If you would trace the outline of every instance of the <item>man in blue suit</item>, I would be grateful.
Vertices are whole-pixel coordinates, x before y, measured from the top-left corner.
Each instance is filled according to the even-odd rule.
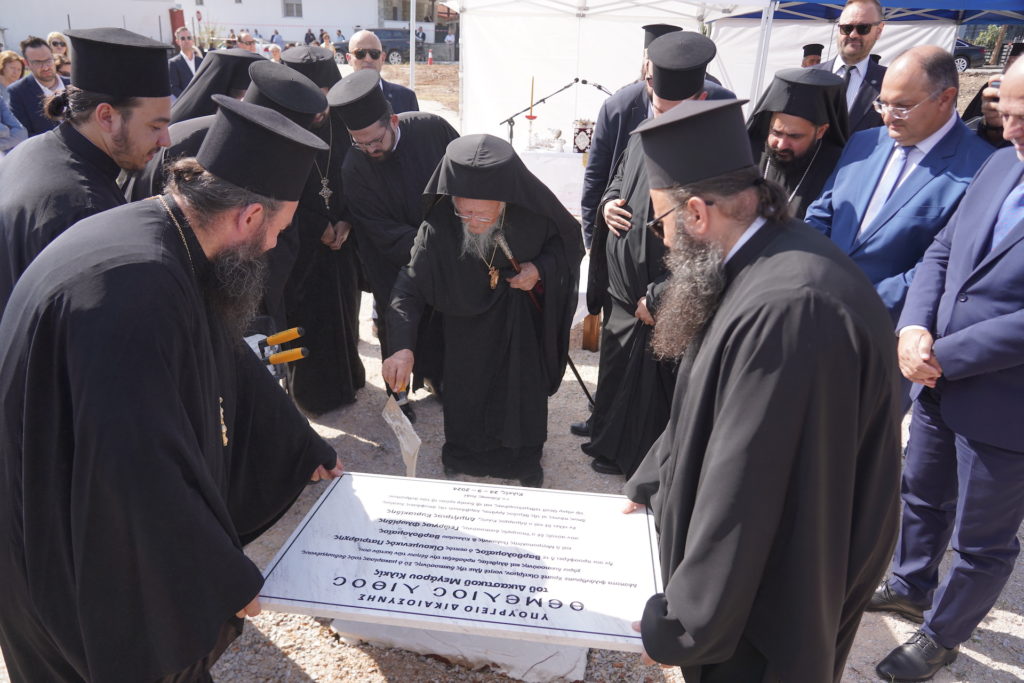
[[[187,27],[181,26],[175,32],[175,42],[181,51],[168,61],[168,65],[172,97],[176,99],[189,84],[203,60],[202,55],[196,50],[192,33]]]
[[[1012,571],[1020,547],[1016,535],[1024,517],[1024,327],[1024,61],[1009,71],[1002,83],[999,107],[1006,139],[1014,144],[993,154],[970,185],[957,212],[929,248],[918,270],[899,323],[899,357],[902,373],[913,382],[916,399],[902,483],[903,511],[901,535],[891,567],[891,578],[879,587],[868,609],[892,611],[924,624],[911,640],[888,655],[876,668],[884,679],[926,680],[956,658],[959,644],[966,641],[997,600]],[[956,553],[947,575],[939,582],[939,563],[950,540]]]
[[[30,73],[11,85],[8,89],[11,100],[10,105],[12,113],[26,128],[30,137],[44,133],[56,127],[58,122],[44,116],[43,103],[44,98],[62,92],[70,80],[57,74],[51,49],[47,42],[42,38],[31,36],[21,43],[21,51],[27,62]]]
[[[804,220],[831,238],[868,276],[891,314],[893,321],[897,321],[916,267],[935,235],[954,211],[971,179],[993,148],[970,132],[955,112],[959,78],[950,54],[936,46],[922,46],[910,49],[895,60],[887,72],[878,102],[886,127],[857,133],[851,138],[819,199],[809,207]]]

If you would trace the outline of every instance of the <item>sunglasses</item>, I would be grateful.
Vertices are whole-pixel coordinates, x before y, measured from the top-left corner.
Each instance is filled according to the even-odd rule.
[[[846,24],[838,25],[838,29],[841,34],[845,36],[850,36],[855,30],[858,35],[863,36],[867,35],[873,28],[883,22],[875,22],[868,24]]]
[[[66,43],[62,41],[56,40],[55,40],[50,43],[51,46],[56,47],[65,47]]]
[[[192,37],[187,35],[181,35],[180,37],[179,35],[179,40],[192,40]]]
[[[374,60],[379,59],[381,55],[381,50],[371,49],[359,49],[352,52],[356,59],[364,59],[368,55]]]
[[[237,41],[244,45],[255,45],[257,41],[253,40],[246,41],[242,40],[244,41]]]

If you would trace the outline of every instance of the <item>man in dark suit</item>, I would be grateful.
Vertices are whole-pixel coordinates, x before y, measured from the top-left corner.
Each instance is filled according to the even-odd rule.
[[[190,30],[183,25],[175,31],[175,43],[180,49],[179,54],[171,58],[168,63],[172,97],[176,98],[180,96],[182,92],[194,76],[203,59],[202,55],[195,49],[194,39]]]
[[[883,125],[880,115],[873,109],[872,104],[878,95],[886,69],[870,59],[870,54],[884,26],[884,16],[879,0],[848,0],[839,18],[837,37],[838,56],[815,67],[827,70],[842,77],[846,82],[848,116],[850,131],[855,132]]]
[[[355,33],[349,41],[349,50],[346,54],[347,61],[354,71],[365,69],[372,69],[380,73],[384,62],[385,55],[381,42],[377,36],[368,30],[362,30]],[[394,115],[410,111],[419,111],[418,102],[415,92],[407,87],[385,81],[381,76],[380,85],[386,99],[391,104]]]
[[[13,114],[26,128],[30,137],[44,133],[56,127],[58,122],[47,118],[43,112],[43,98],[62,92],[70,80],[57,74],[51,49],[45,40],[34,35],[21,42],[21,51],[28,64],[30,73],[11,85],[8,89],[11,99],[10,107]]]
[[[680,31],[681,27],[665,24],[644,25],[644,46],[640,79],[620,89],[603,103],[597,117],[585,172],[582,199],[582,212],[584,239],[587,249],[591,247],[598,206],[608,183],[615,162],[625,147],[631,132],[651,114],[650,95],[645,78],[647,71],[647,48],[654,39],[669,32]]]
[[[804,220],[825,234],[857,263],[874,285],[896,322],[916,267],[937,232],[950,218],[973,175],[992,151],[992,147],[970,132],[954,111],[958,89],[958,76],[950,53],[935,46],[922,46],[910,49],[894,61],[883,82],[880,100],[886,127],[857,133],[851,138],[818,200],[809,207]]]
[[[956,658],[959,644],[966,641],[996,602],[1010,575],[1020,547],[1016,535],[1024,517],[1024,322],[1024,62],[1009,71],[1002,84],[999,107],[1006,137],[1014,146],[994,153],[977,175],[954,216],[925,253],[899,322],[899,361],[904,376],[913,381],[916,400],[902,482],[903,511],[901,537],[891,567],[891,578],[879,587],[868,609],[892,611],[924,624],[909,642],[894,650],[876,668],[883,679],[925,680]],[[939,566],[950,540],[955,553],[948,574],[939,582]]]

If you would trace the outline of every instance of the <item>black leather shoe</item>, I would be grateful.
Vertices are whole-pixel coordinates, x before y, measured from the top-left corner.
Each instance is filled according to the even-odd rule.
[[[866,610],[870,612],[889,612],[894,613],[916,623],[923,623],[923,614],[930,605],[924,605],[915,603],[893,591],[886,580],[873,593]]]
[[[605,474],[622,475],[623,473],[616,463],[600,456],[595,456],[591,463],[591,466],[593,470],[599,473]]]
[[[596,453],[593,451],[593,447],[592,442],[588,442],[581,443],[580,447],[583,452],[590,457],[598,457]]]
[[[543,471],[541,469],[535,473],[522,478],[520,482],[523,487],[542,488],[543,486],[544,478]]]
[[[591,436],[591,418],[585,421],[573,423],[570,426],[570,431],[573,435],[581,437],[587,437]]]
[[[896,648],[876,666],[876,672],[883,680],[899,682],[928,681],[943,667],[955,661],[960,647],[946,648],[932,640],[927,634],[919,630],[904,644]]]

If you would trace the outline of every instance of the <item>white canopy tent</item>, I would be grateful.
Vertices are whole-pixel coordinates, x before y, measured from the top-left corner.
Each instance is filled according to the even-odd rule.
[[[722,18],[711,23],[710,34],[722,56],[716,76],[740,98],[754,100],[777,70],[800,66],[803,44],[820,43],[826,47],[821,60],[829,60],[836,55],[836,24],[823,20],[774,20],[771,26],[771,39],[762,70],[757,70],[759,38],[762,34],[762,20],[747,18]],[[936,45],[952,51],[956,35],[956,24],[950,20],[913,21],[887,22],[875,50],[884,65],[909,48],[918,45]],[[757,73],[764,74],[760,89],[754,90]]]
[[[702,24],[737,11],[738,5],[724,0],[697,2],[670,0],[461,0],[459,8],[461,27],[461,129],[463,133],[490,133],[508,138],[508,127],[500,122],[530,105],[531,80],[536,100],[554,92],[577,79],[583,80],[534,108],[533,130],[537,137],[548,137],[548,129],[558,128],[571,151],[572,123],[579,118],[593,120],[607,95],[593,85],[597,83],[613,92],[639,76],[643,46],[643,24],[670,23],[698,31]],[[516,119],[513,143],[519,149],[526,147],[529,122],[522,115]],[[768,0],[749,0],[743,3],[742,12],[755,11],[768,5]],[[715,73],[719,64],[713,64],[709,70]]]

